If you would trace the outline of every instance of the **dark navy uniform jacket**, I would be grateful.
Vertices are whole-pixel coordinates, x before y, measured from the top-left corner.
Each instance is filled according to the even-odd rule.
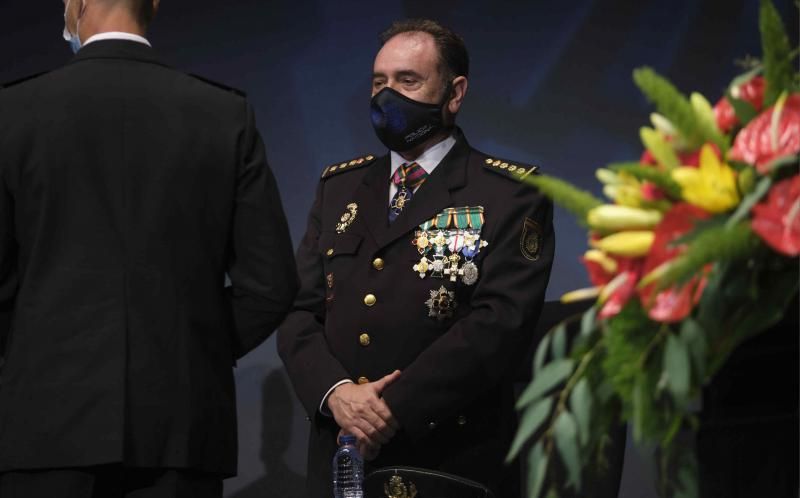
[[[419,189],[395,222],[388,224],[390,157],[363,157],[327,168],[318,186],[307,229],[296,256],[302,285],[292,310],[278,332],[279,351],[312,424],[309,451],[309,497],[330,496],[330,462],[335,451],[338,428],[332,418],[319,412],[321,401],[331,386],[343,379],[375,381],[399,368],[401,376],[382,395],[403,429],[381,452],[373,467],[398,464],[439,469],[503,489],[498,483],[510,472],[501,465],[514,429],[510,375],[529,347],[544,298],[554,254],[552,203],[523,180],[537,168],[496,159],[471,148],[460,131],[456,131],[456,144]],[[447,208],[483,207],[485,220],[480,237],[488,243],[475,260],[480,274],[474,286],[429,275],[422,279],[413,268],[421,256],[413,242],[419,226]],[[449,319],[433,317],[426,302],[443,287],[454,294],[456,304]],[[343,214],[354,211],[355,216],[342,231]]]

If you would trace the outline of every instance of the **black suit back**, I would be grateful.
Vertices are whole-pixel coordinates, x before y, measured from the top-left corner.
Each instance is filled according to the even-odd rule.
[[[168,68],[145,45],[126,41],[102,41],[87,45],[71,63],[61,69],[0,91],[0,243],[0,299],[10,314],[7,353],[0,380],[0,470],[85,465],[113,462],[152,467],[185,467],[230,474],[235,472],[236,434],[232,363],[271,333],[293,298],[296,277],[289,235],[272,173],[267,166],[251,109],[242,95]],[[234,287],[223,287],[227,271]]]

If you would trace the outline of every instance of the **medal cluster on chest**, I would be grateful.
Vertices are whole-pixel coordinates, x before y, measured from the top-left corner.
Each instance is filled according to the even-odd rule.
[[[443,279],[448,278],[452,283],[461,279],[462,283],[468,286],[475,285],[479,276],[479,270],[474,260],[482,249],[489,244],[480,238],[484,220],[484,211],[482,206],[472,207],[448,208],[432,219],[422,224],[415,232],[412,242],[420,255],[420,261],[413,266],[413,270],[422,278],[430,277]]]

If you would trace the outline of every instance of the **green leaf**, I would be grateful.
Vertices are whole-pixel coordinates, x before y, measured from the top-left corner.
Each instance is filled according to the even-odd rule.
[[[566,323],[562,322],[556,328],[553,333],[552,351],[553,359],[558,360],[563,359],[566,353],[566,344],[567,340],[566,335]]]
[[[534,377],[532,382],[521,395],[516,405],[517,409],[524,407],[537,400],[555,386],[564,381],[573,370],[574,362],[569,359],[563,359],[548,364],[541,369]]]
[[[551,339],[551,333],[546,333],[538,345],[534,358],[534,367],[533,372],[534,376],[538,374],[542,367],[544,363],[549,348],[549,344]]]
[[[581,486],[581,472],[582,466],[579,451],[577,436],[577,426],[573,415],[567,411],[563,411],[554,424],[554,438],[556,447],[567,470],[568,478],[568,484],[572,484],[576,490],[580,490]]]
[[[716,119],[713,109],[708,101],[700,94],[695,92],[690,95],[690,102],[695,112],[699,134],[703,137],[705,141],[709,141],[717,145],[722,152],[723,156],[726,154],[729,148],[729,142],[727,138],[723,136],[716,123]]]
[[[770,0],[761,0],[759,22],[763,54],[764,76],[767,81],[764,98],[763,107],[767,108],[776,102],[781,93],[791,89],[794,70],[792,63],[790,43],[779,14]]]
[[[544,398],[533,406],[526,410],[522,417],[521,421],[510,450],[506,458],[506,463],[510,463],[518,454],[524,445],[537,431],[550,413],[553,403],[552,398]]]
[[[751,120],[757,116],[757,111],[753,105],[746,101],[734,98],[729,91],[726,97],[731,105],[739,122],[742,127],[746,126]]]
[[[678,414],[673,417],[672,421],[669,426],[664,437],[662,438],[661,443],[661,447],[669,447],[681,427],[683,419],[683,415],[680,411]]]
[[[581,337],[585,338],[589,337],[596,327],[595,322],[597,311],[596,306],[592,306],[582,315],[580,327],[581,325],[580,333]]]
[[[671,144],[657,131],[651,128],[645,127],[640,128],[640,137],[642,142],[654,157],[658,163],[662,165],[669,170],[680,166],[680,161]]]
[[[590,428],[592,405],[592,397],[589,386],[588,380],[584,377],[577,383],[570,394],[570,407],[577,423],[579,439],[581,446],[586,446],[590,439]]]
[[[769,177],[764,177],[759,181],[754,190],[743,198],[737,209],[728,220],[726,224],[727,227],[731,227],[743,220],[748,216],[753,206],[759,202],[769,190],[772,184],[772,179]]]
[[[527,496],[530,498],[538,498],[546,477],[549,457],[544,451],[541,440],[530,450],[528,458],[528,492]]]
[[[690,363],[688,350],[681,340],[673,334],[669,334],[666,344],[664,355],[664,370],[667,376],[669,390],[680,405],[684,404],[688,396],[690,384]]]
[[[680,333],[681,339],[688,349],[692,362],[692,369],[696,374],[698,383],[702,383],[705,379],[707,342],[704,331],[698,322],[690,317],[683,322]]]
[[[677,473],[677,488],[674,494],[674,498],[699,498],[699,493],[697,463],[695,458],[691,457],[680,459],[679,467]]]

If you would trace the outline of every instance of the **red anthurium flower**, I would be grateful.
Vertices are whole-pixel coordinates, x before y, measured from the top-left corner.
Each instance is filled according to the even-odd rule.
[[[707,219],[710,215],[702,209],[687,203],[680,203],[674,205],[664,216],[663,220],[655,227],[655,238],[652,248],[645,261],[642,273],[645,275],[678,256],[685,250],[685,245],[673,243],[690,231],[699,220]],[[659,292],[655,292],[655,283],[649,285],[640,290],[640,297],[651,319],[662,322],[673,322],[682,320],[688,315],[701,296],[706,280],[705,275],[695,277],[685,284],[680,286],[674,286]]]
[[[768,165],[774,160],[800,152],[800,94],[792,94],[786,99],[773,128],[773,114],[776,106],[771,107],[755,118],[743,129],[738,133],[730,153],[730,159],[754,165],[761,174],[769,174]]]
[[[733,89],[734,97],[749,103],[754,107],[756,111],[760,111],[762,107],[765,87],[765,79],[761,76],[756,76],[745,83]],[[722,97],[717,103],[714,108],[717,125],[723,133],[729,133],[739,122],[734,110],[727,97]]]
[[[800,175],[782,181],[774,185],[768,194],[766,201],[753,207],[752,229],[773,249],[792,258],[800,255]]]
[[[601,301],[604,296],[605,301],[598,315],[599,319],[606,319],[618,314],[627,303],[636,293],[636,287],[641,274],[641,263],[637,268],[621,272],[617,277],[607,285],[612,288],[609,295],[606,298],[601,291]]]
[[[672,287],[656,294],[652,306],[648,309],[648,314],[650,318],[656,321],[668,323],[680,321],[687,317],[693,308],[699,301],[707,282],[707,274],[710,269],[706,268],[701,276],[695,276],[686,283],[682,285]]]

